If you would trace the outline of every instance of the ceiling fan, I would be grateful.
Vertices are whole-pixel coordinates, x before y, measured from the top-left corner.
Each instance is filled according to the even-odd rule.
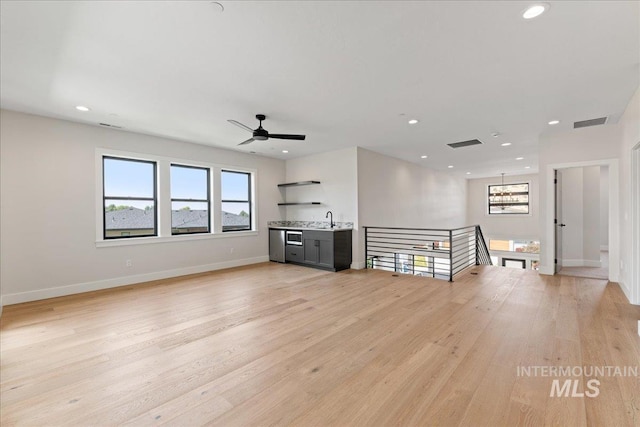
[[[262,121],[266,119],[266,116],[263,114],[257,114],[256,117],[260,122],[259,127],[255,130],[237,121],[233,120],[226,120],[229,122],[250,132],[254,135],[250,138],[237,145],[243,145],[248,144],[256,140],[266,140],[270,138],[280,139],[299,140],[305,140],[306,136],[305,135],[285,134],[271,134],[266,130],[262,126]]]

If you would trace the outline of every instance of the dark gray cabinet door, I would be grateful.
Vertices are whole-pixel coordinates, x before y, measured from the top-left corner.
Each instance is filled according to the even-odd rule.
[[[309,238],[303,231],[303,260],[305,263],[316,264],[318,263],[318,241],[314,238]]]
[[[334,250],[333,239],[324,239],[322,240],[317,240],[318,244],[318,264],[324,266],[334,268]]]

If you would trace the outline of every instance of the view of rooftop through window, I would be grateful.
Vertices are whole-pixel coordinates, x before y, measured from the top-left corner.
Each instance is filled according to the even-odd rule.
[[[156,235],[157,223],[155,208],[157,203],[156,188],[156,162],[105,156],[103,159],[105,238],[145,236]],[[172,164],[170,168],[171,224],[172,234],[201,233],[210,232],[212,228],[210,174],[212,169],[205,167],[195,167],[186,165]],[[222,171],[219,179],[222,193],[221,208],[222,231],[251,230],[251,174],[246,172],[232,171]]]

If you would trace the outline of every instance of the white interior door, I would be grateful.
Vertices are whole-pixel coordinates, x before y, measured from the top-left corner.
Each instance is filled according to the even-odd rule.
[[[561,171],[555,170],[554,186],[555,202],[555,216],[554,220],[555,238],[554,273],[558,273],[562,267],[562,230],[565,225],[562,221],[562,187],[561,182],[562,176]]]

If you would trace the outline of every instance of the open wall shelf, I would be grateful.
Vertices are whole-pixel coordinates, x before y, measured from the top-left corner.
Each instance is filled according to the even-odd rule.
[[[284,202],[286,203],[278,203],[278,206],[284,206],[303,205],[318,205],[322,204],[319,202],[294,202],[288,203]]]
[[[320,184],[320,181],[310,180],[307,181],[303,181],[287,183],[277,184],[280,189],[284,188],[302,186]],[[322,202],[282,202],[277,204],[280,206],[289,206],[310,205],[320,205]],[[283,194],[287,194],[284,191]],[[286,201],[286,196],[285,199]]]
[[[278,184],[278,187],[282,188],[283,187],[303,186],[306,185],[320,184],[320,181],[316,181],[310,180],[312,181],[305,181],[289,183]]]

